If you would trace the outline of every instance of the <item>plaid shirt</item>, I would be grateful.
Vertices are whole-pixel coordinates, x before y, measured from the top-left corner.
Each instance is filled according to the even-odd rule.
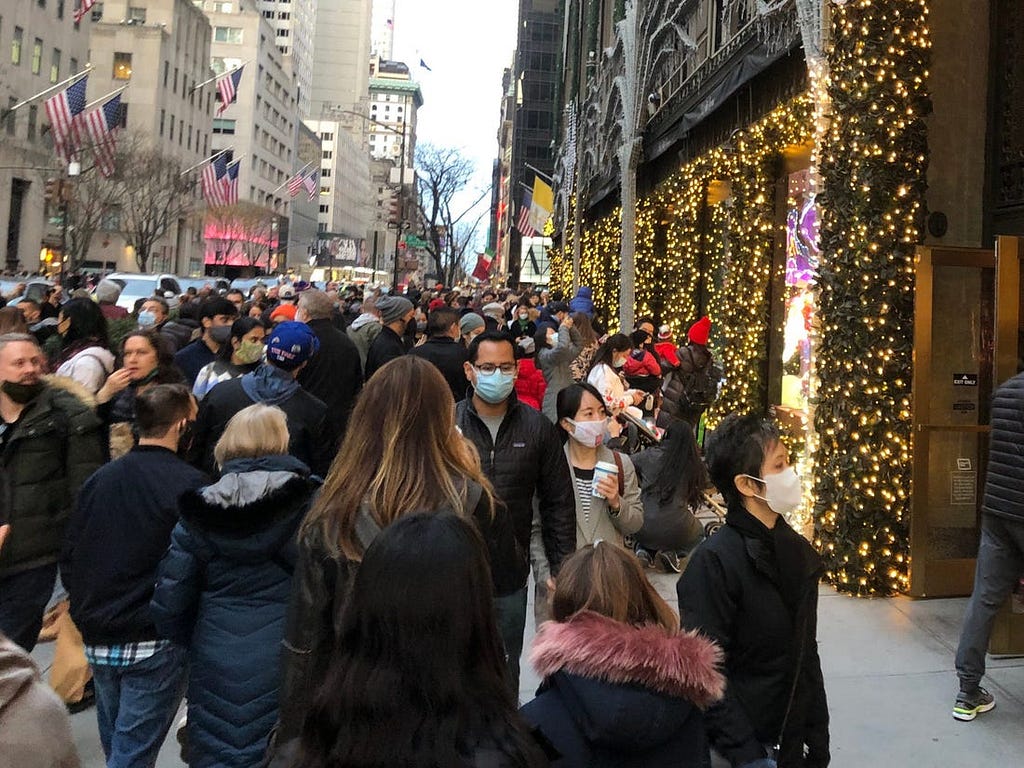
[[[155,640],[115,645],[86,645],[84,650],[87,661],[92,665],[119,667],[124,668],[152,657],[169,646],[171,641],[165,640]]]

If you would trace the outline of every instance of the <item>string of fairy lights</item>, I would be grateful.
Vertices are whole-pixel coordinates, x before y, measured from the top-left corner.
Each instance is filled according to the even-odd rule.
[[[815,358],[813,428],[800,459],[802,475],[815,478],[800,525],[814,520],[814,540],[826,560],[827,578],[841,590],[859,594],[887,594],[905,590],[909,582],[908,516],[911,479],[911,390],[914,247],[920,240],[928,155],[924,118],[928,110],[927,78],[930,47],[927,0],[851,0],[833,7],[831,43],[825,72],[815,71],[808,94],[782,105],[723,145],[687,163],[637,205],[636,289],[637,315],[653,314],[671,325],[679,338],[698,313],[697,294],[702,287],[714,321],[712,341],[726,373],[724,388],[710,415],[712,424],[727,412],[767,410],[767,363],[769,327],[769,289],[778,223],[774,200],[779,155],[784,147],[815,141],[811,184],[823,183],[817,195],[822,217],[817,327],[814,332]],[[618,317],[620,212],[616,211],[583,227],[581,283],[591,287],[613,328]],[[572,285],[572,243],[569,237],[551,258],[551,286],[568,292]]]

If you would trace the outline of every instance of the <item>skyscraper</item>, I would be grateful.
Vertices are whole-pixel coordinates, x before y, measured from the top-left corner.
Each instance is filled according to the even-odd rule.
[[[304,117],[309,115],[312,91],[314,52],[314,26],[316,19],[316,0],[256,0],[263,16],[275,30],[275,42],[294,74],[298,88],[297,98],[300,115]],[[231,2],[214,2],[215,6],[228,7],[230,12]]]

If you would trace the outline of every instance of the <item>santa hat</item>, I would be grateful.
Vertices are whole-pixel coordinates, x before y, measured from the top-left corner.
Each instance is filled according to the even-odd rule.
[[[662,341],[670,340],[672,337],[672,331],[669,325],[662,325],[659,330],[658,337],[659,340]]]
[[[706,346],[708,341],[711,327],[711,320],[706,316],[704,316],[690,327],[688,333],[688,338],[690,342],[697,344]]]

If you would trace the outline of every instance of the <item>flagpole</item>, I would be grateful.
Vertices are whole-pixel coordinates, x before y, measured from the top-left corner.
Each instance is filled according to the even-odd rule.
[[[524,165],[527,169],[532,170],[536,174],[547,180],[549,182],[553,183],[553,178],[550,176],[542,172],[535,167],[525,162]]]
[[[294,172],[291,177],[272,191],[270,194],[272,194],[280,190],[286,186],[295,176],[304,172],[310,166],[317,161],[310,161],[303,166],[299,169]]]
[[[75,74],[56,84],[52,85],[40,92],[10,107],[6,108],[0,109],[0,120],[13,113],[20,108],[27,105],[53,91],[61,88],[67,84],[75,82],[88,74],[92,68],[92,64],[87,64],[83,71]]]
[[[239,163],[241,159],[245,158],[247,156],[245,152],[244,154],[237,156],[239,157],[234,158],[228,163],[228,167],[231,165],[235,165]]]
[[[256,59],[248,59],[232,69],[210,78],[203,82],[193,86],[190,90],[190,92],[194,91],[205,86],[205,85],[220,79],[242,69],[242,68],[255,60]]]
[[[205,164],[213,161],[227,152],[233,151],[233,147],[227,147],[183,171],[178,176],[183,176]]]
[[[93,101],[86,105],[85,110],[88,110],[94,107],[101,102],[103,102],[119,94],[130,86],[127,84]]]

